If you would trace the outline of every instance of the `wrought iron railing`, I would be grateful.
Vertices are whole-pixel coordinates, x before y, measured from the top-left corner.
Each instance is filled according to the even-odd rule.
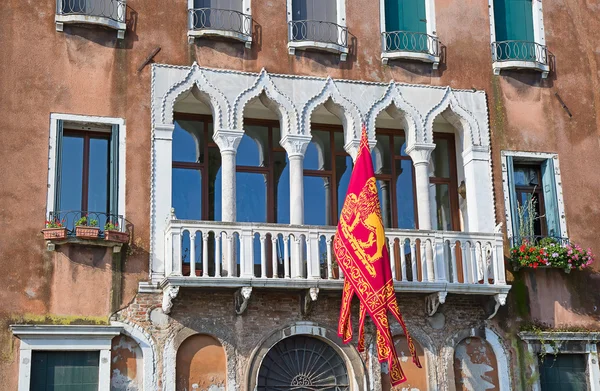
[[[214,30],[234,32],[246,36],[252,36],[252,19],[250,15],[244,14],[238,11],[233,10],[210,8],[198,8],[189,10],[190,25],[192,30],[198,31],[210,29]]]
[[[295,20],[289,22],[289,41],[294,42],[311,41],[323,43],[334,44],[343,47],[347,47],[348,43],[348,32],[347,28],[332,22],[311,20]]]
[[[49,213],[48,220],[50,222],[59,222],[62,227],[67,228],[67,236],[76,236],[75,228],[82,217],[86,217],[85,226],[94,226],[100,229],[99,237],[103,239],[106,229],[107,223],[111,223],[110,230],[124,232],[128,231],[131,225],[122,215],[118,215],[99,212],[75,211],[55,211]]]
[[[125,23],[126,5],[126,0],[57,0],[57,15],[78,15],[102,17],[118,22]]]
[[[513,247],[518,246],[524,243],[531,245],[542,245],[557,244],[563,246],[570,244],[569,238],[549,236],[539,235],[534,236],[519,236],[511,237],[509,241],[512,248]]]
[[[494,62],[515,61],[522,61],[538,63],[544,65],[548,65],[548,51],[546,46],[539,44],[535,42],[527,41],[510,40],[506,41],[493,42],[491,45],[492,57]]]
[[[439,41],[437,37],[425,33],[405,31],[394,31],[390,32],[383,32],[382,34],[385,52],[408,52],[423,53],[438,57],[439,55]]]

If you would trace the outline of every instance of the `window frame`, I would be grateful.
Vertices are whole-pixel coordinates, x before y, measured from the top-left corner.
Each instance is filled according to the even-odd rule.
[[[539,203],[538,207],[542,215],[545,214],[545,206],[542,174],[540,165],[535,163],[530,162],[528,163],[518,162],[513,164],[513,171],[519,167],[524,168],[532,168],[534,169],[540,185],[538,187],[529,185],[516,185],[514,186],[517,197],[517,202],[519,202],[519,195],[524,193],[531,194],[536,194]],[[547,225],[545,217],[544,219],[540,219],[540,236],[547,236]]]
[[[380,24],[381,46],[381,60],[383,65],[388,64],[389,60],[398,59],[405,59],[414,60],[431,63],[434,70],[438,69],[440,61],[439,46],[437,50],[437,54],[405,51],[398,51],[392,52],[386,51],[386,47],[384,35],[386,32],[386,10],[385,4],[386,0],[380,0]],[[425,5],[427,34],[439,45],[436,26],[435,0],[425,0]]]
[[[116,162],[114,168],[115,173],[111,179],[115,181],[113,184],[114,198],[108,200],[114,203],[112,214],[126,216],[125,198],[126,176],[126,127],[125,120],[120,118],[103,117],[80,115],[51,113],[50,118],[49,145],[48,156],[48,168],[46,212],[47,217],[53,212],[57,212],[58,202],[57,193],[60,189],[58,169],[60,165],[61,138],[64,129],[82,129],[88,131],[106,132],[107,127],[111,127],[111,136],[115,130],[116,134],[110,146],[116,148],[115,152]]]
[[[568,237],[567,226],[563,196],[562,183],[559,163],[558,154],[554,153],[529,152],[519,151],[509,151],[503,150],[501,153],[502,178],[504,198],[505,217],[507,237],[510,239],[516,234],[513,230],[513,213],[511,199],[511,189],[509,185],[509,176],[508,169],[509,161],[516,159],[519,164],[526,162],[541,164],[548,160],[552,160],[554,171],[554,180],[557,208],[558,222],[560,235],[563,239]]]
[[[99,351],[99,390],[108,390],[110,386],[111,348],[113,338],[122,333],[123,328],[119,326],[90,326],[70,325],[66,326],[58,325],[11,325],[10,328],[13,334],[20,339],[19,372],[18,391],[30,391],[30,387],[32,360],[33,351]]]
[[[533,61],[521,61],[517,60],[503,61],[496,61],[494,50],[491,50],[492,60],[492,66],[494,75],[499,76],[502,69],[530,69],[538,71],[542,73],[543,80],[548,77],[550,70],[549,61],[549,57],[546,53],[548,64],[537,63]],[[544,24],[543,17],[543,8],[541,0],[532,0],[532,12],[534,36],[534,43],[546,47]],[[488,0],[488,4],[490,23],[490,43],[492,49],[496,41],[496,27],[494,5],[494,0]]]
[[[448,189],[450,200],[450,207],[452,226],[452,231],[461,232],[460,217],[460,209],[458,197],[458,178],[457,161],[455,139],[455,135],[452,133],[434,132],[433,135],[434,144],[436,139],[445,139],[449,148],[448,153],[450,167],[449,168],[449,178],[429,176],[429,185],[445,184],[448,185]],[[429,201],[434,205],[435,197]]]

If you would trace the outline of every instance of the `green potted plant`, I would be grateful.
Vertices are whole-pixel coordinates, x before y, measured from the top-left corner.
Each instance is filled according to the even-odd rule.
[[[122,243],[127,243],[129,240],[129,234],[127,231],[123,232],[121,231],[117,222],[108,221],[104,227],[105,231],[104,232],[104,236],[106,241],[112,241]]]
[[[67,229],[64,225],[64,221],[57,218],[52,219],[54,220],[46,220],[45,225],[45,229],[42,230],[43,235],[45,240],[59,240],[66,239],[67,235]]]
[[[100,229],[98,226],[98,221],[94,219],[89,219],[88,221],[88,217],[89,216],[85,215],[75,222],[75,229],[77,237],[83,239],[97,239],[99,236]]]

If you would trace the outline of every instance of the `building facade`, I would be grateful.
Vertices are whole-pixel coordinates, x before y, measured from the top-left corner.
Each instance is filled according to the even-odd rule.
[[[357,351],[355,341],[345,346],[336,333],[344,277],[333,254],[332,242],[364,124],[368,134],[398,301],[424,367],[420,370],[410,363],[407,342],[398,324],[390,324],[408,381],[402,390],[509,390],[600,389],[600,317],[599,268],[588,250],[600,247],[595,229],[600,223],[597,150],[600,124],[598,2],[575,0],[496,0],[476,3],[452,0],[383,0],[368,3],[355,0],[177,0],[170,4],[133,0],[49,0],[33,4],[8,0],[0,6],[7,16],[0,26],[3,54],[0,58],[0,110],[5,123],[0,150],[8,169],[0,171],[0,258],[5,271],[0,277],[0,379],[5,390],[44,390],[59,387],[81,390],[391,390],[386,366],[378,363],[374,328],[367,323],[365,352]]]

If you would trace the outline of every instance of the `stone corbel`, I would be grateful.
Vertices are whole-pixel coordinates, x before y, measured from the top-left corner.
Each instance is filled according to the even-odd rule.
[[[248,303],[251,296],[252,291],[252,287],[242,287],[235,292],[234,297],[234,301],[236,314],[240,315],[244,313],[247,308]]]
[[[490,305],[485,307],[486,315],[490,314],[487,318],[488,320],[493,318],[497,313],[500,307],[506,305],[507,293],[502,293],[494,295],[494,302],[490,301]]]
[[[433,316],[437,311],[440,305],[445,303],[447,292],[437,292],[426,296],[426,311],[429,316]]]
[[[319,288],[313,287],[303,293],[302,307],[301,309],[302,315],[306,316],[310,314],[318,298]]]
[[[173,306],[173,301],[177,296],[180,288],[179,286],[167,285],[163,290],[163,294],[162,309],[165,314],[169,314]]]

